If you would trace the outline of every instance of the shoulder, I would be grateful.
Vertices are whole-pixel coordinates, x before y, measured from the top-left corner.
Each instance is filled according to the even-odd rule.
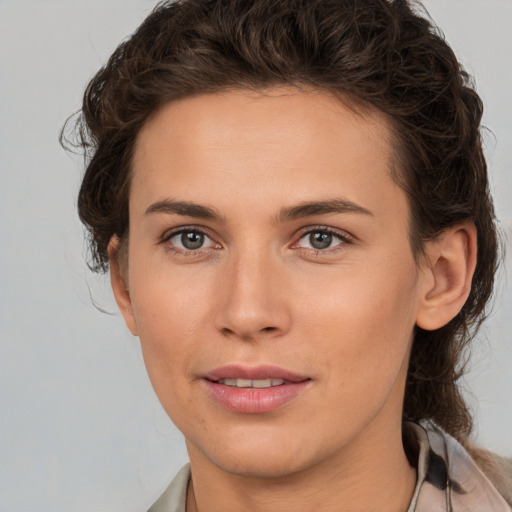
[[[489,451],[468,442],[466,449],[478,466],[510,505],[512,505],[512,459],[508,459],[497,455]]]

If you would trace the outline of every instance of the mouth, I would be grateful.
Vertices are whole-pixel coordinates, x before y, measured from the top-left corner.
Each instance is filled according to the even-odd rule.
[[[271,412],[287,404],[304,393],[312,382],[312,378],[273,366],[248,367],[236,365],[229,365],[214,370],[204,375],[202,379],[210,396],[216,403],[233,412],[249,414],[258,414]]]
[[[215,382],[231,387],[242,388],[246,388],[263,389],[278,386],[285,384],[285,380],[281,379],[270,378],[266,379],[254,379],[254,380],[238,378],[228,378],[224,379],[220,379]]]
[[[260,388],[265,388],[283,385],[284,384],[293,384],[307,380],[310,380],[309,376],[301,374],[273,365],[261,365],[253,367],[237,364],[232,364],[219,367],[206,373],[203,377],[210,381],[223,384],[227,386],[245,388],[249,387]]]

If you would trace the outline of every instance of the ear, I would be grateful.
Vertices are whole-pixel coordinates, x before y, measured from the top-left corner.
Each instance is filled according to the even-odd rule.
[[[127,258],[120,258],[120,245],[118,236],[114,235],[111,239],[108,246],[108,250],[110,274],[111,284],[116,302],[128,328],[133,335],[137,336],[137,329],[132,306],[126,275],[127,261],[121,261]]]
[[[477,237],[476,228],[473,223],[469,222],[445,230],[434,240],[427,242],[425,249],[426,256],[425,261],[422,265],[422,279],[423,283],[419,307],[416,320],[416,326],[426,330],[435,330],[447,324],[460,312],[470,293],[472,280],[476,265],[477,249]]]

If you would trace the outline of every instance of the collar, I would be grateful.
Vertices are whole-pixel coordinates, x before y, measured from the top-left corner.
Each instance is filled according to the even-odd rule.
[[[431,421],[422,421],[418,423],[406,422],[404,428],[411,430],[419,446],[419,453],[417,469],[418,473],[417,484],[410,507],[407,512],[462,512],[476,511],[495,512],[512,512],[511,508],[470,456],[460,443]]]

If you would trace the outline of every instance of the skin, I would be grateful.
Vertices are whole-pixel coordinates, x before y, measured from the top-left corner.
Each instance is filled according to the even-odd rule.
[[[193,485],[189,489],[187,510],[230,511],[406,511],[415,486],[415,470],[407,462],[401,439],[402,404],[414,327],[437,328],[451,319],[463,305],[474,268],[476,235],[472,226],[456,226],[428,245],[419,265],[409,244],[409,207],[405,194],[391,178],[392,136],[386,117],[374,111],[352,109],[326,93],[282,88],[259,92],[235,91],[189,97],[162,107],[139,132],[134,155],[131,192],[128,261],[119,267],[117,254],[118,240],[113,238],[110,248],[112,284],[116,298],[130,331],[139,336],[148,373],[163,407],[185,436],[191,462]],[[216,367],[234,363],[247,365],[272,364],[310,378],[306,389],[284,406],[265,414],[243,414],[224,409],[206,392],[202,375]],[[302,211],[302,216],[283,215],[301,204],[340,201],[350,202],[350,207],[333,211]],[[180,229],[205,232],[203,245],[194,251],[183,246]],[[200,210],[177,211],[168,202],[192,203],[214,210],[218,217],[206,218]],[[311,231],[331,241],[325,249],[312,246]]]

